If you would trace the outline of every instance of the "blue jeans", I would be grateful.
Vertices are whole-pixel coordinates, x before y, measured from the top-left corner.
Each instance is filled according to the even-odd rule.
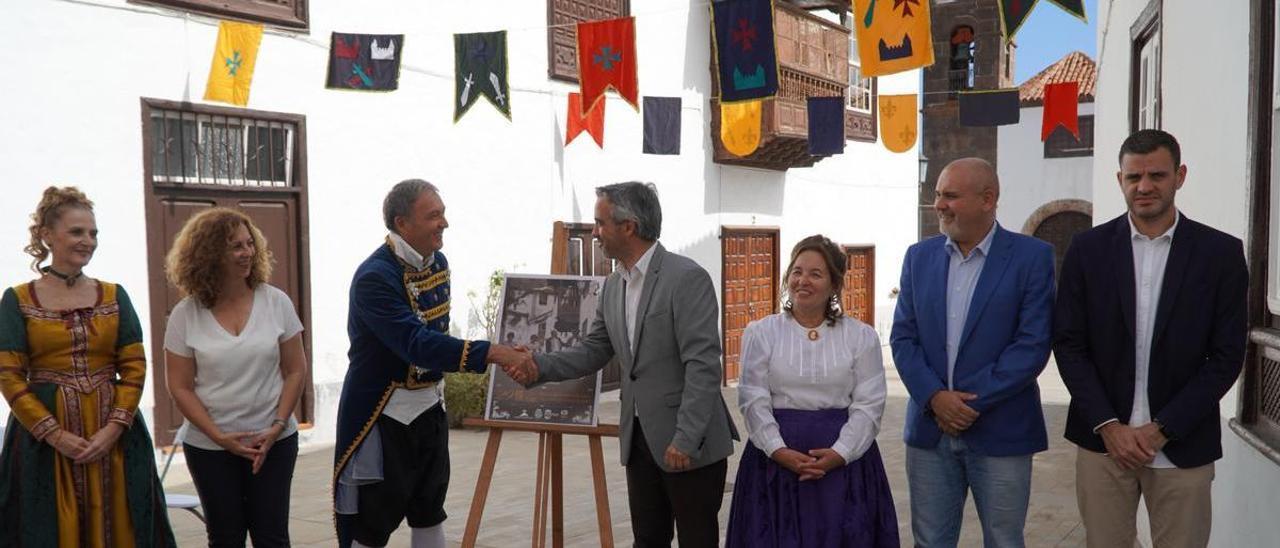
[[[1032,465],[1032,455],[1001,457],[984,456],[969,450],[962,439],[943,435],[935,449],[924,449],[907,446],[906,467],[911,500],[912,526],[915,546],[923,548],[955,547],[958,542],[967,492],[971,488],[983,531],[984,546],[988,548],[1024,547],[1024,529],[1029,500]]]

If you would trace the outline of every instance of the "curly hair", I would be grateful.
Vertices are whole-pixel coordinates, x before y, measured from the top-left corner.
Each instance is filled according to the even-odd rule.
[[[49,186],[44,191],[36,210],[30,215],[32,223],[29,227],[30,241],[28,245],[24,247],[24,251],[33,257],[31,268],[38,273],[42,271],[40,266],[50,255],[51,251],[45,244],[40,234],[43,228],[52,228],[67,208],[81,208],[92,212],[94,204],[77,188],[73,186],[61,187]]]
[[[791,253],[790,262],[784,272],[782,293],[783,297],[783,310],[788,314],[792,314],[792,304],[786,280],[789,276],[798,256],[805,251],[814,251],[823,257],[829,274],[834,297],[824,312],[824,317],[829,325],[835,325],[836,321],[843,317],[843,310],[839,302],[839,296],[843,288],[845,275],[847,270],[847,257],[840,247],[827,237],[819,234],[804,238],[796,244]]]
[[[211,308],[217,303],[223,271],[223,263],[229,241],[238,227],[242,225],[248,228],[252,238],[255,252],[247,282],[252,289],[270,279],[272,267],[272,256],[264,236],[248,216],[238,210],[222,207],[216,207],[201,212],[190,218],[179,232],[166,258],[165,269],[167,278],[182,294],[194,296],[204,307]]]

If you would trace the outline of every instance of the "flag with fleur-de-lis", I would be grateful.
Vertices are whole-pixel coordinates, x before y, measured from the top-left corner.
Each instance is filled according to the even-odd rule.
[[[910,150],[916,143],[918,135],[917,127],[917,94],[905,94],[903,95],[882,95],[878,96],[879,125],[881,140],[886,149],[896,153],[901,153]]]
[[[454,118],[455,124],[482,95],[507,118],[511,118],[510,92],[508,84],[508,56],[506,31],[454,34],[455,64],[455,83]]]
[[[224,102],[242,106],[247,105],[257,55],[263,33],[263,25],[226,21],[221,21],[205,92],[203,100]]]
[[[614,19],[577,23],[577,47],[580,87],[584,115],[602,98],[605,91],[611,87],[638,111],[639,103],[634,17],[626,17]]]
[[[777,94],[779,78],[773,26],[774,0],[723,0],[710,3],[713,31],[713,54],[716,61],[720,102],[725,103],[772,97]]]
[[[393,91],[398,89],[402,50],[404,45],[404,34],[364,34],[332,32],[326,82],[326,87],[330,89],[365,91]]]

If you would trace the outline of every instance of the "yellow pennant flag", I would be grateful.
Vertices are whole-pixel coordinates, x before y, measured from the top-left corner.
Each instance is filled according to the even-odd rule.
[[[930,24],[930,0],[852,0],[854,25],[861,64],[861,73],[864,77],[881,76],[932,65],[935,61]]]
[[[762,99],[751,100],[720,104],[721,112],[721,140],[724,147],[730,153],[743,158],[753,153],[759,146],[761,134]]]
[[[913,94],[906,95],[880,95],[878,99],[879,125],[882,142],[887,149],[897,154],[911,149],[917,140],[917,95]]]
[[[263,25],[225,21],[221,20],[204,98],[205,100],[230,103],[241,106],[247,105],[256,58],[263,33]]]

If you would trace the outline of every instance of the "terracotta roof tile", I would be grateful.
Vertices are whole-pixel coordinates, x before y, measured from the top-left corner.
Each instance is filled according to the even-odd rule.
[[[1020,103],[1024,106],[1043,104],[1045,84],[1049,84],[1074,81],[1079,82],[1079,90],[1078,101],[1083,102],[1092,102],[1094,98],[1097,75],[1095,62],[1085,54],[1079,51],[1074,51],[1038,73],[1019,86]]]

